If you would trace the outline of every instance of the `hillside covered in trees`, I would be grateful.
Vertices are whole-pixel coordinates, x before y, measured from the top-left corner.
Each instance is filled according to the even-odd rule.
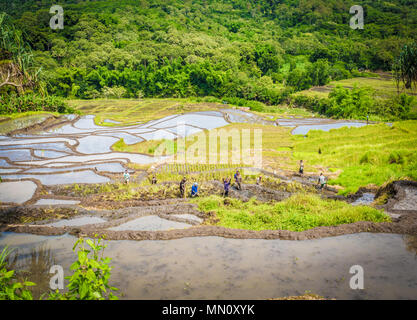
[[[66,1],[62,5],[64,12],[64,29],[52,30],[49,25],[51,1],[18,1],[0,0],[0,10],[7,13],[7,23],[20,32],[33,54],[33,68],[40,71],[39,78],[48,94],[68,98],[89,99],[103,97],[122,98],[212,96],[219,98],[232,97],[272,104],[282,103],[292,93],[335,80],[367,75],[366,71],[391,71],[393,63],[405,44],[411,43],[417,39],[417,2],[412,0],[377,1],[313,0],[181,0]],[[365,26],[363,30],[349,28],[349,21],[352,16],[348,9],[353,5],[363,5]]]

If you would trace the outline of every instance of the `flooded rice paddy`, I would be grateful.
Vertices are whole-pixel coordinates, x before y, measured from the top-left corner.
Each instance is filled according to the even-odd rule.
[[[311,130],[316,130],[327,131],[344,127],[358,127],[367,126],[366,122],[356,122],[337,120],[332,120],[324,118],[291,118],[289,119],[278,119],[277,122],[280,126],[293,127],[292,134],[298,134],[305,135]]]
[[[113,258],[112,284],[120,288],[124,299],[262,299],[304,294],[306,290],[331,298],[342,299],[417,299],[417,237],[388,234],[360,233],[316,240],[294,241],[282,240],[232,239],[217,237],[196,237],[171,240],[146,240],[142,241],[120,240],[108,241],[105,255]],[[153,163],[162,159],[140,154],[117,152],[112,151],[111,146],[122,137],[126,145],[154,139],[173,139],[190,135],[203,130],[221,127],[233,122],[271,124],[294,127],[293,134],[305,134],[311,129],[327,130],[347,126],[361,126],[367,124],[323,119],[280,119],[275,122],[263,119],[251,113],[235,109],[221,110],[169,116],[145,123],[128,126],[99,126],[94,123],[94,116],[64,116],[67,122],[59,126],[28,135],[0,136],[0,176],[5,182],[0,183],[0,202],[4,204],[25,204],[35,196],[40,185],[47,186],[78,183],[105,183],[111,181],[112,174],[121,174],[129,161],[141,164]],[[0,232],[0,249],[6,245],[16,248],[18,270],[29,270],[28,279],[34,270],[31,257],[35,255],[45,260],[44,265],[60,264],[67,270],[76,257],[71,250],[76,238],[67,234],[62,236],[42,236],[29,234]],[[201,223],[202,219],[194,215],[177,212],[172,217],[188,223],[174,221],[151,215],[131,220],[108,229],[119,231],[154,231],[191,228],[194,222]],[[93,216],[83,216],[75,218],[49,222],[48,227],[74,227],[108,222],[102,218]],[[360,264],[365,270],[365,290],[353,290],[349,288],[350,266]],[[68,206],[80,204],[78,200],[64,199],[51,199],[39,192],[33,203],[37,206]],[[38,116],[27,120],[21,119],[13,124],[5,122],[0,130],[0,135],[45,121],[45,116]],[[49,269],[36,271],[36,282],[47,289],[49,281]],[[371,204],[374,195],[365,193],[352,204]],[[117,124],[117,121],[106,119],[107,123]],[[184,124],[181,129],[176,124]]]
[[[124,299],[263,299],[293,295],[301,295],[307,290],[329,298],[344,299],[415,299],[417,295],[417,242],[415,237],[389,234],[360,233],[316,240],[297,241],[279,240],[242,240],[213,237],[188,238],[164,241],[109,241],[104,255],[112,258],[112,269],[111,284],[120,288]],[[61,264],[67,272],[76,255],[70,249],[77,238],[67,235],[50,237],[25,234],[3,233],[0,239],[0,248],[8,244],[17,248],[19,269],[30,269],[31,256],[42,251],[50,251],[49,264]],[[349,271],[352,265],[362,265],[364,272],[364,290],[351,290],[349,284],[351,275]],[[42,277],[38,281],[49,283],[49,275],[45,269]]]
[[[175,229],[180,229],[190,227],[192,226],[189,224],[167,220],[156,216],[146,216],[136,219],[132,220],[117,226],[109,228],[109,230],[118,231],[157,231]]]
[[[111,149],[112,145],[122,138],[126,144],[132,144],[147,140],[172,139],[188,136],[204,130],[222,127],[231,122],[273,124],[296,127],[293,131],[294,134],[304,134],[311,129],[327,130],[344,126],[359,126],[365,123],[343,122],[319,118],[295,119],[280,119],[275,122],[264,119],[254,114],[238,109],[224,109],[220,111],[207,111],[167,116],[163,118],[129,126],[100,126],[95,124],[93,114],[80,117],[73,115],[62,116],[61,124],[55,127],[26,135],[19,133],[13,137],[1,136],[0,144],[0,178],[10,180],[33,179],[44,185],[56,185],[70,183],[103,183],[111,180],[101,173],[122,173],[126,168],[126,162],[132,162],[142,164],[154,163],[170,157],[153,157],[142,154],[115,152]],[[51,117],[47,115],[36,115],[7,121],[1,124],[4,129],[1,133],[5,134],[11,131],[22,129],[34,124],[38,124]],[[108,123],[118,124],[117,122],[106,119]]]
[[[72,219],[63,219],[57,222],[51,223],[46,225],[53,227],[70,227],[87,225],[92,224],[103,223],[107,221],[103,219],[98,217],[92,217],[89,216],[85,217],[80,217]]]
[[[37,188],[37,186],[34,182],[30,181],[23,181],[15,182],[4,182],[0,183],[0,203],[16,203],[20,204],[30,200],[33,196]]]
[[[34,204],[37,205],[75,205],[80,203],[80,201],[75,200],[71,200],[53,199],[40,199]]]

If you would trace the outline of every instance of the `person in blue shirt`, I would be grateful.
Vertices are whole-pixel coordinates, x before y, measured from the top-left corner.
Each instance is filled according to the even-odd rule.
[[[194,182],[193,186],[192,184],[191,193],[191,197],[197,197],[198,195],[198,186],[197,182]]]
[[[242,177],[241,176],[239,170],[237,170],[234,176],[235,180],[238,190],[241,190],[242,189],[241,186]]]
[[[227,179],[223,179],[224,189],[224,196],[227,197],[229,193],[230,183],[231,185],[231,179],[229,178],[225,178]]]

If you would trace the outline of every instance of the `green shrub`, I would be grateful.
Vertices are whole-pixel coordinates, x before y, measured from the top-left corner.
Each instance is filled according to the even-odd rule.
[[[38,94],[32,92],[28,92],[22,95],[18,95],[14,93],[8,95],[4,95],[0,97],[0,114],[7,114],[24,112],[33,111],[45,111],[50,112],[69,113],[73,113],[76,111],[69,107],[65,101],[61,98],[54,96],[46,96],[44,97]]]
[[[101,244],[102,238],[92,240],[90,239],[84,240],[83,238],[79,238],[76,242],[73,248],[73,252],[78,246],[78,259],[71,265],[70,269],[74,272],[72,276],[66,277],[69,281],[67,293],[61,294],[58,290],[54,293],[50,294],[48,298],[50,300],[103,300],[108,299],[115,300],[119,299],[111,291],[119,290],[118,289],[109,285],[108,283],[110,276],[111,267],[109,265],[111,258],[100,256],[100,255],[106,246]],[[85,247],[85,242],[90,247],[88,248]]]
[[[36,285],[32,282],[27,281],[21,282],[16,281],[15,270],[7,270],[7,264],[6,259],[12,251],[6,246],[0,254],[0,300],[32,300],[33,298],[31,292],[27,288],[27,287]]]

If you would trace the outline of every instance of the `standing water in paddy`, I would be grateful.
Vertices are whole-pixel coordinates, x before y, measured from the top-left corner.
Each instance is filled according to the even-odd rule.
[[[415,239],[410,236],[362,233],[317,240],[296,241],[276,240],[249,240],[225,239],[217,237],[186,238],[177,240],[159,241],[109,241],[104,255],[113,258],[111,265],[113,269],[111,284],[121,289],[125,299],[261,299],[304,294],[306,289],[329,298],[344,299],[415,299],[417,295],[417,265]],[[4,233],[0,238],[0,248],[7,244],[17,248],[19,270],[26,269],[30,262],[25,259],[32,248],[36,249],[40,247],[50,249],[56,263],[62,265],[66,273],[75,256],[71,249],[76,238],[67,235],[56,237],[51,237],[22,234]],[[352,290],[349,285],[350,276],[349,271],[351,266],[360,264],[363,268],[365,276],[365,290]],[[43,282],[49,281],[50,275],[45,270]]]

